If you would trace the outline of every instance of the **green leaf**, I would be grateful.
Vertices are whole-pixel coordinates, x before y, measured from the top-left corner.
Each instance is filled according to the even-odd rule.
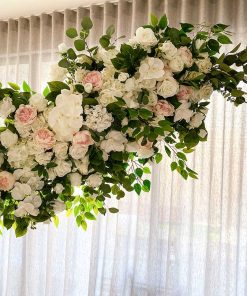
[[[89,16],[85,16],[82,20],[81,25],[84,30],[90,30],[93,26],[93,24],[91,18]]]
[[[84,231],[88,230],[87,229],[87,224],[85,220],[82,220],[81,223],[81,225]]]
[[[170,157],[171,157],[171,150],[166,146],[165,145],[165,150],[167,155]]]
[[[83,98],[82,104],[83,106],[88,105],[97,105],[98,103],[98,102],[95,98],[91,98],[87,97],[89,98]]]
[[[228,36],[224,35],[220,35],[217,39],[221,44],[232,44],[232,42],[230,38]]]
[[[208,47],[212,50],[216,52],[218,52],[220,47],[219,44],[219,42],[213,39],[210,39],[207,44],[208,44]]]
[[[211,27],[211,31],[214,33],[219,33],[223,31],[228,27],[230,26],[222,24],[218,23],[220,24],[217,24]]]
[[[143,173],[147,174],[151,174],[150,168],[148,167],[144,167],[143,169]]]
[[[114,25],[111,25],[107,28],[106,33],[110,38],[115,32],[115,28]]]
[[[231,91],[231,95],[235,97],[239,97],[244,95],[245,94],[247,93],[239,89],[234,89]]]
[[[20,86],[19,88],[18,84],[10,82],[8,82],[9,86],[13,89],[18,91],[19,89],[20,91]]]
[[[168,24],[168,20],[166,15],[164,15],[160,18],[158,26],[161,28],[159,29],[165,29],[166,28]]]
[[[58,228],[59,224],[59,218],[56,214],[53,218],[53,221],[56,228]]]
[[[144,119],[147,120],[153,116],[153,114],[150,110],[142,108],[142,109],[139,110],[139,116]]]
[[[72,39],[78,36],[77,30],[74,28],[70,28],[66,30],[66,35],[70,38]]]
[[[50,92],[50,90],[48,86],[47,85],[43,91],[43,96],[46,97]]]
[[[141,168],[137,168],[136,170],[135,168],[135,174],[139,177],[141,178],[143,174],[143,170]]]
[[[238,52],[236,51],[240,48],[241,44],[240,42],[238,45],[233,48],[230,52],[231,53],[233,53]]]
[[[49,87],[51,91],[54,91],[59,92],[63,89],[68,89],[68,90],[70,89],[68,85],[60,81],[51,81],[53,82],[48,82]]]
[[[86,219],[91,220],[96,220],[96,218],[92,213],[88,212],[87,212],[83,215],[85,215]]]
[[[155,25],[156,27],[159,21],[156,15],[152,14],[150,15],[151,25],[155,27]]]
[[[155,160],[157,164],[161,162],[163,157],[161,153],[157,153],[155,156]]]
[[[135,183],[134,185],[134,189],[137,194],[140,195],[141,191],[141,185],[139,183]]]
[[[200,140],[198,135],[196,131],[194,130],[191,131],[185,136],[184,141],[187,147],[187,148],[191,148],[195,146],[199,143],[199,139]]]
[[[69,59],[74,60],[78,57],[77,56],[75,52],[72,48],[68,49],[67,53],[69,58]]]
[[[192,24],[188,23],[180,23],[182,30],[186,33],[191,32],[194,28],[194,26]]]
[[[109,207],[109,212],[113,213],[117,213],[120,211],[116,208],[112,207],[110,209]]]
[[[143,181],[143,183],[142,190],[146,192],[149,192],[151,187],[151,182],[150,181],[146,179],[146,180]]]
[[[74,41],[74,45],[77,50],[80,51],[84,50],[85,48],[85,41],[81,39],[78,39]]]
[[[22,85],[22,87],[23,91],[27,92],[31,92],[31,88],[27,83],[25,80]]]
[[[172,162],[171,165],[171,170],[174,171],[177,167],[177,163],[176,162]]]
[[[110,42],[110,40],[108,36],[107,35],[103,35],[99,40],[100,45],[104,48],[107,48],[109,46]]]
[[[60,67],[65,68],[69,68],[71,65],[67,59],[68,58],[63,58],[65,59],[60,60],[58,64]]]
[[[187,159],[185,154],[181,152],[177,152],[177,157],[181,159],[186,161]]]

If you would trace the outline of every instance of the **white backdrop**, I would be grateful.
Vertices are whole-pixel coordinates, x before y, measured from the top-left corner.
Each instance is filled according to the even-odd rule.
[[[87,232],[77,228],[73,219],[60,218],[61,222],[58,230],[52,225],[42,225],[23,238],[16,239],[13,232],[4,234],[0,239],[0,295],[7,296],[183,296],[247,296],[247,196],[246,192],[247,176],[247,109],[246,105],[235,108],[229,103],[225,103],[221,95],[214,93],[207,121],[209,136],[208,142],[200,144],[195,154],[190,156],[191,165],[199,172],[199,180],[184,181],[178,176],[170,172],[167,158],[158,166],[153,167],[152,182],[152,190],[150,194],[144,194],[139,198],[133,194],[119,202],[120,214],[100,218],[98,222],[91,222]],[[112,23],[116,25],[118,36],[123,35],[130,36],[137,26],[145,23],[151,11],[160,15],[166,11],[173,26],[180,22],[221,22],[231,24],[235,41],[242,40],[246,43],[247,31],[247,19],[245,15],[247,4],[246,0],[185,0],[147,1],[137,0],[132,2],[121,1],[116,5],[107,3],[103,6],[91,6],[90,9],[79,8],[75,11],[67,10],[63,13],[55,12],[50,15],[44,14],[39,17],[23,18],[0,23],[0,80],[4,82],[27,80],[35,90],[39,90],[47,80],[48,66],[56,57],[56,46],[63,41],[64,31],[69,26],[79,24],[82,16],[90,14],[95,24],[91,41],[93,44],[105,28]]]

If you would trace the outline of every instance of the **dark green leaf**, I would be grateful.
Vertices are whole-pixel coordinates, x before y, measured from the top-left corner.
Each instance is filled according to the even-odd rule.
[[[81,25],[84,30],[90,30],[93,26],[93,24],[91,18],[89,16],[85,16],[82,20]]]
[[[66,35],[70,38],[74,38],[78,36],[77,30],[74,28],[70,28],[66,30]]]
[[[78,39],[74,41],[75,48],[79,51],[81,51],[85,49],[85,41],[81,39]]]

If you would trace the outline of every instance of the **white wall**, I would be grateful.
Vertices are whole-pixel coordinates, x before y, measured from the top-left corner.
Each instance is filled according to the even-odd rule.
[[[94,4],[100,4],[106,2],[103,0],[0,0],[0,20],[5,20],[9,18],[18,18],[22,16],[24,17],[32,15],[38,15],[44,12],[48,13],[57,10],[57,11],[67,9],[65,8],[71,9],[76,8],[80,6],[88,6]],[[114,2],[114,0],[108,0],[108,2]]]

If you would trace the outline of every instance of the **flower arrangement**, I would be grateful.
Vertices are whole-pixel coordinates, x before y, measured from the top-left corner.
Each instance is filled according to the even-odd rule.
[[[210,97],[213,91],[220,91],[228,101],[233,102],[236,106],[245,102],[245,93],[239,86],[240,81],[246,83],[245,76],[247,72],[247,49],[239,50],[240,44],[228,53],[219,54],[222,44],[231,44],[230,33],[227,25],[219,24],[208,26],[182,23],[180,29],[169,27],[166,15],[159,18],[151,14],[151,23],[137,29],[135,37],[117,47],[114,37],[114,27],[110,26],[95,47],[89,47],[87,39],[93,24],[89,17],[83,18],[79,32],[74,28],[69,28],[66,32],[67,36],[74,40],[74,49],[63,44],[58,47],[62,60],[51,68],[52,80],[42,94],[35,93],[25,81],[22,87],[10,82],[8,88],[0,87],[0,116],[5,119],[5,126],[1,128],[0,139],[0,169],[0,208],[3,227],[9,229],[13,227],[18,237],[24,235],[29,227],[34,228],[37,223],[53,220],[58,223],[57,213],[66,210],[70,213],[74,213],[77,224],[86,230],[88,220],[95,220],[98,213],[105,215],[107,210],[113,213],[117,212],[117,208],[108,208],[104,200],[114,195],[118,200],[124,197],[126,191],[135,191],[139,195],[150,190],[150,182],[148,176],[151,172],[148,164],[161,161],[163,150],[171,159],[171,169],[178,172],[184,179],[197,177],[197,173],[186,165],[186,153],[191,153],[199,142],[208,140],[205,122]],[[74,194],[74,186],[80,187],[82,194]]]

